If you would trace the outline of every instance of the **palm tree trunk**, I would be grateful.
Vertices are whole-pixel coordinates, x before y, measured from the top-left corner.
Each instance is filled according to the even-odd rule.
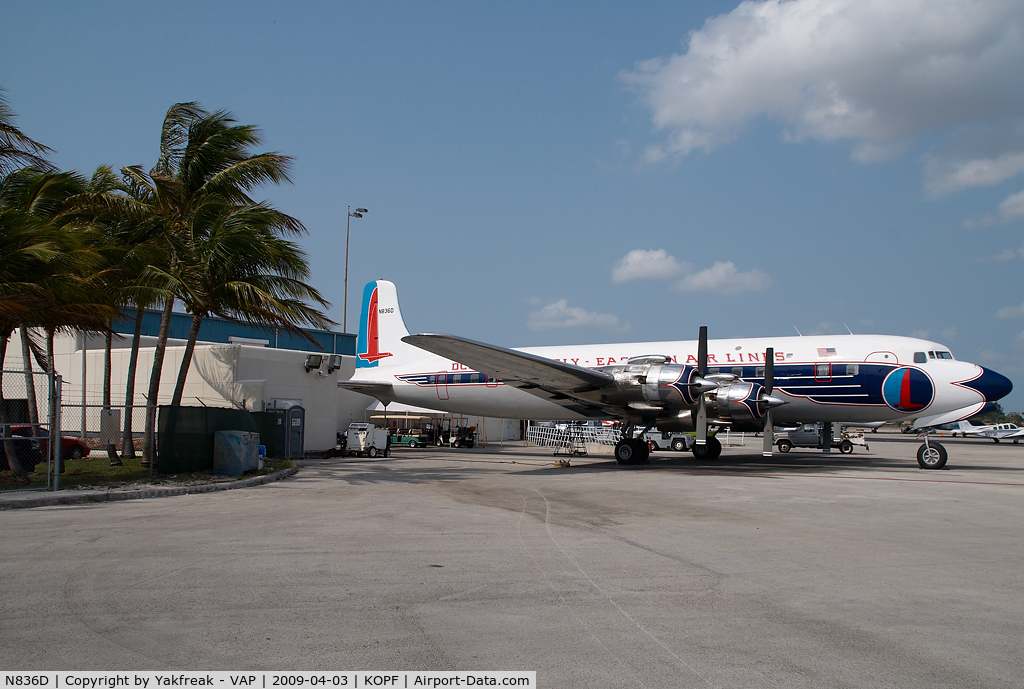
[[[28,407],[29,421],[31,425],[33,437],[38,437],[38,426],[39,420],[37,404],[37,398],[34,381],[31,358],[31,346],[29,338],[29,327],[22,325],[21,330],[23,365],[25,369],[26,388]]]
[[[112,326],[112,320],[108,325],[105,335],[104,370],[103,395],[103,418],[105,421],[110,414],[112,406],[111,401],[112,337],[113,337]],[[108,438],[106,449],[108,458],[111,466],[117,466],[122,464],[117,452],[116,445],[112,438]],[[101,427],[104,425],[101,421]]]
[[[49,374],[47,378],[47,386],[49,403],[48,408],[49,415],[48,417],[51,422],[56,419],[58,410],[61,400],[57,398],[55,386],[54,341],[55,329],[48,327],[46,331],[46,350],[47,370]],[[53,453],[55,444],[57,448],[57,465],[54,469],[56,475],[62,470],[63,462],[61,443],[59,437],[55,438],[52,427],[50,427],[51,439],[49,446],[49,452]],[[83,349],[85,346],[85,339],[83,334]],[[84,379],[82,385],[86,385]]]
[[[0,333],[0,432],[2,430],[4,451],[13,479],[18,482],[27,482],[27,472],[20,463],[13,440],[7,434],[7,408],[3,396],[3,363],[5,358],[8,341],[14,328],[4,328]]]
[[[137,363],[144,312],[144,308],[139,306],[135,320],[133,337],[125,395],[124,412],[125,417],[121,448],[122,448],[122,459],[135,457],[132,427],[132,420]]]
[[[181,364],[171,404],[173,406],[180,406],[184,386],[190,366],[194,350],[203,316],[200,312],[195,312],[192,319],[189,336]]]
[[[157,467],[154,444],[156,417],[156,407],[158,398],[162,366],[168,337],[174,298],[170,297],[166,301],[154,354],[154,360],[147,399],[147,409],[144,439],[144,466]]]

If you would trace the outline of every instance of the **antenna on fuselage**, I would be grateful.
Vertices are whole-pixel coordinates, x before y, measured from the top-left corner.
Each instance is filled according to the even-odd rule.
[[[844,327],[846,327],[849,333],[849,334],[854,335],[854,334],[847,324],[844,321]]]
[[[793,326],[796,331],[797,331],[798,335],[802,337],[802,333],[799,330],[794,324]]]

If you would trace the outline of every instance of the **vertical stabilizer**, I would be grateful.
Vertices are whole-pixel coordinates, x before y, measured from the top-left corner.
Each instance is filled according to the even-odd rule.
[[[378,280],[367,283],[364,287],[356,351],[356,368],[367,368],[382,365],[394,365],[410,355],[420,351],[400,340],[409,333],[401,314],[395,285],[391,281]]]

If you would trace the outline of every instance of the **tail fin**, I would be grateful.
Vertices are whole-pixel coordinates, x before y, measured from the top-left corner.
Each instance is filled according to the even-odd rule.
[[[386,365],[392,365],[408,358],[422,356],[422,352],[413,346],[401,341],[402,337],[410,335],[401,314],[395,285],[391,281],[378,280],[367,283],[364,287],[356,351],[356,368],[377,367],[382,362]]]

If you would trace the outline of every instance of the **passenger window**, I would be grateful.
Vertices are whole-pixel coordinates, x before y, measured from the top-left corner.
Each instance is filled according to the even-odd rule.
[[[714,374],[718,374],[720,369],[716,367],[712,367],[707,369],[707,372],[709,375]]]
[[[823,364],[815,364],[815,378],[820,380],[823,379],[827,379],[831,378],[831,364],[827,363]]]
[[[755,377],[760,378],[764,378],[765,376],[765,367],[756,367],[755,373]]]
[[[919,364],[927,362],[927,357],[925,352],[914,352],[914,362]]]
[[[737,377],[742,377],[743,373],[743,368],[741,367],[733,367],[732,370],[732,374]]]
[[[846,368],[846,374],[851,376],[855,376],[859,374],[859,365],[855,364],[848,364]]]

